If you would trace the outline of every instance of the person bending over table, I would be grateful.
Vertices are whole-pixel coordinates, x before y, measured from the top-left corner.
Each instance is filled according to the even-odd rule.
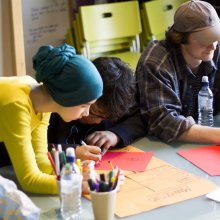
[[[69,122],[65,122],[58,114],[54,113],[51,115],[49,128],[48,129],[48,143],[63,144],[67,146],[71,145],[76,147],[76,156],[82,160],[98,160],[102,149],[102,155],[111,147],[120,147],[128,145],[136,139],[145,135],[146,130],[140,116],[139,108],[137,107],[136,92],[136,86],[135,77],[133,76],[133,72],[129,66],[118,58],[114,57],[101,57],[94,60],[93,63],[95,65],[99,72],[103,81],[103,95],[96,101],[98,102],[92,104],[88,115],[84,116],[80,119]],[[87,145],[78,147],[80,143],[82,139]],[[50,150],[53,145],[49,145]]]
[[[90,105],[94,103],[102,94],[103,90],[103,85],[102,80],[98,71],[91,61],[75,53],[75,48],[65,44],[58,47],[54,47],[50,45],[40,47],[33,59],[33,66],[36,71],[36,80],[30,76],[4,77],[0,77],[0,122],[1,126],[0,131],[0,141],[4,143],[11,160],[17,179],[24,191],[33,193],[50,194],[57,194],[58,190],[56,177],[53,173],[53,169],[47,156],[48,149],[47,134],[47,129],[51,112],[55,112],[59,114],[65,122],[80,118],[89,114]]]
[[[148,131],[149,135],[155,136],[166,142],[170,142],[174,140],[178,140],[219,144],[220,142],[220,128],[209,127],[196,124],[198,117],[198,93],[201,87],[202,77],[206,74],[209,79],[210,85],[214,98],[214,115],[220,112],[220,52],[219,48],[220,32],[220,23],[218,15],[212,5],[207,2],[193,0],[182,4],[176,11],[174,17],[174,24],[167,30],[165,40],[151,42],[142,54],[138,63],[136,71],[136,77],[140,99],[140,105],[141,113],[144,119],[148,124]]]

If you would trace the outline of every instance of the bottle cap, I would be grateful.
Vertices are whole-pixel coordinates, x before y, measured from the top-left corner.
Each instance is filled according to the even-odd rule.
[[[75,158],[75,149],[72,147],[68,147],[66,150],[66,156],[74,156]]]
[[[71,147],[68,147],[66,150],[66,159],[67,163],[71,163],[75,162],[75,149]]]
[[[209,76],[203,76],[202,78],[202,82],[209,82],[208,77]]]

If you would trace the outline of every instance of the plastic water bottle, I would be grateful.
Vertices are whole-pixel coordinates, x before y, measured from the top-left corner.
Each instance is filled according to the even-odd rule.
[[[77,165],[76,162],[75,149],[72,147],[68,147],[66,150],[66,162],[70,164],[75,173],[80,174],[80,169]]]
[[[198,124],[208,126],[213,126],[213,96],[212,92],[209,87],[209,83],[208,78],[207,76],[203,76],[202,79],[202,87],[198,94]]]
[[[68,220],[77,220],[81,219],[81,211],[82,213],[81,207],[81,203],[82,183],[82,175],[75,173],[71,164],[67,163],[63,168],[61,172],[60,185],[60,189],[61,209],[61,215],[63,219]]]

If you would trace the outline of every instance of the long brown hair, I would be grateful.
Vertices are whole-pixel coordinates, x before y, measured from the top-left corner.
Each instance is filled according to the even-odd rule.
[[[188,42],[188,38],[190,34],[189,32],[179,32],[174,30],[172,26],[171,28],[168,29],[168,31],[166,31],[165,35],[166,39],[169,43],[177,45],[182,44],[186,44]]]

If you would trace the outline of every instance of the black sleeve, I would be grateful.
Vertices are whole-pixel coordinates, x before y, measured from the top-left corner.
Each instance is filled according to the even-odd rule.
[[[129,115],[125,117],[108,130],[114,133],[120,137],[121,141],[118,146],[119,147],[127,146],[137,139],[146,135],[147,133],[147,127],[144,123],[141,117],[140,111],[138,107],[134,107],[130,114]]]
[[[64,122],[60,116],[56,113],[51,113],[51,115],[48,128],[48,143],[55,143],[53,144],[62,143],[66,143],[66,139],[71,129],[72,124],[70,123],[72,122]]]

